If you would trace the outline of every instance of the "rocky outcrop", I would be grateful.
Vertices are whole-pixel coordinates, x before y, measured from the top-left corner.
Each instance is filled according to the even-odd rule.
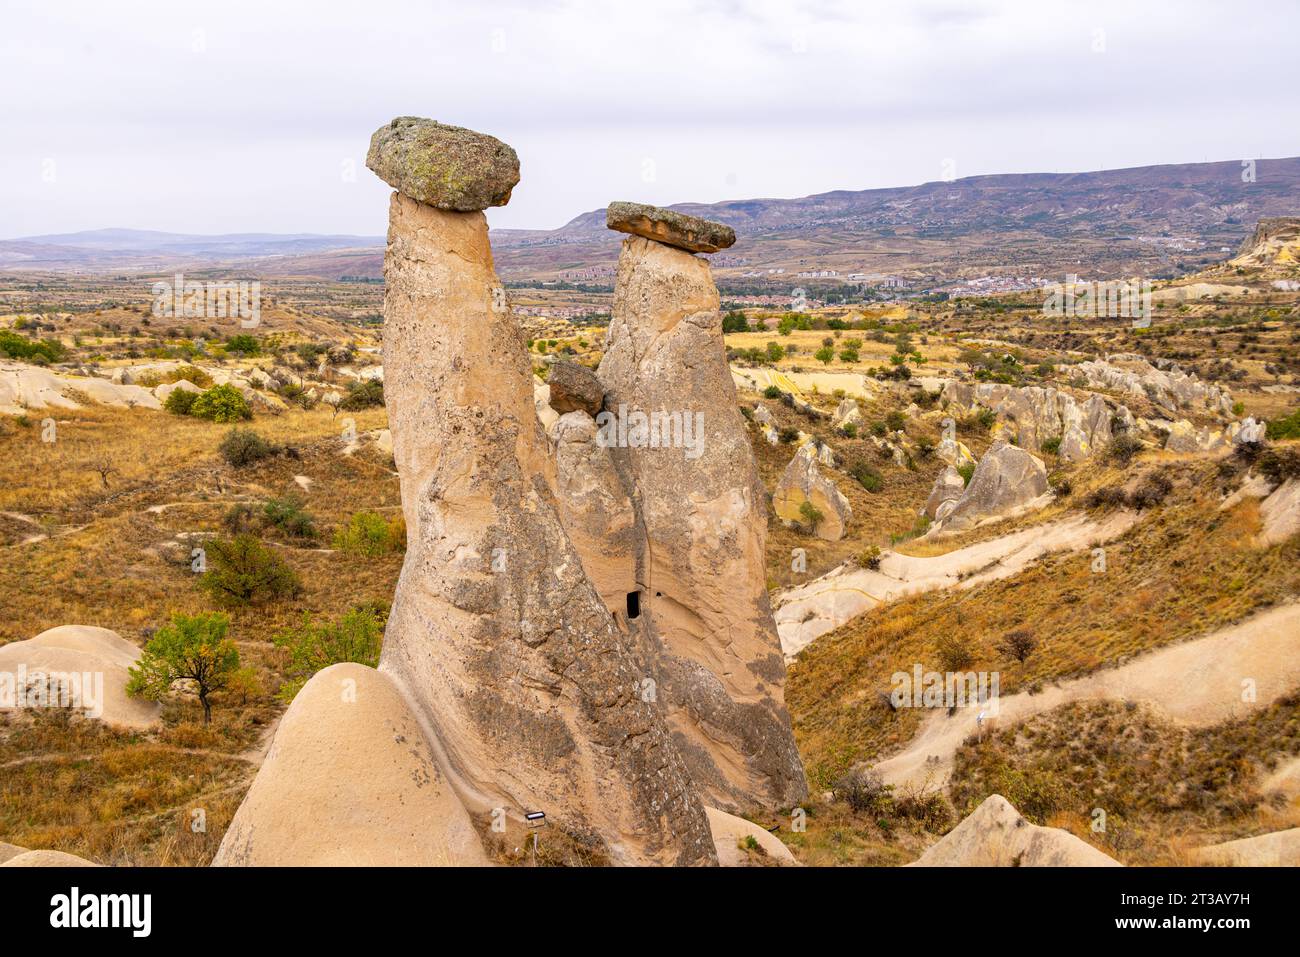
[[[1225,416],[1232,415],[1232,399],[1227,391],[1183,371],[1175,364],[1165,362],[1155,366],[1142,357],[1131,354],[1108,355],[1104,360],[1089,360],[1069,367],[1070,374],[1080,376],[1090,388],[1105,389],[1148,399],[1156,406],[1170,413],[1182,410],[1197,410]]]
[[[558,361],[551,367],[547,380],[549,388],[548,404],[559,415],[580,410],[593,417],[599,414],[603,405],[604,390],[596,374],[585,366],[569,361]]]
[[[481,212],[446,212],[399,193],[392,196],[385,266],[385,391],[409,544],[385,636],[379,669],[399,682],[427,733],[440,768],[472,817],[503,808],[513,822],[529,811],[545,811],[549,822],[602,850],[613,863],[710,863],[716,860],[703,809],[658,706],[640,692],[649,669],[615,625],[563,527],[554,495],[554,463],[535,408],[528,355],[493,268],[486,221]],[[462,185],[456,193],[477,203],[502,200],[504,178],[491,163],[483,184]],[[406,184],[408,175],[399,169],[392,181]]]
[[[1022,448],[1035,452],[1042,450],[1049,440],[1059,440],[1058,453],[1066,461],[1078,461],[1103,448],[1112,439],[1111,420],[1115,414],[1100,396],[1093,395],[1081,404],[1071,394],[1048,387],[1016,387],[999,383],[968,383],[951,380],[945,386],[942,394],[948,414],[964,414],[979,408],[989,409],[999,416],[993,434],[1013,440]]]
[[[809,503],[821,516],[813,530],[817,536],[828,541],[837,541],[842,538],[852,517],[852,510],[848,501],[831,480],[822,475],[817,464],[817,450],[812,442],[800,447],[783,473],[773,494],[772,507],[780,519],[788,525],[808,525],[808,520],[803,511],[804,503]]]
[[[1048,492],[1046,468],[1041,460],[1018,447],[998,439],[980,460],[968,485],[947,516],[935,526],[935,530],[954,531],[970,528],[992,518],[1005,516],[1031,504]]]
[[[19,415],[29,411],[43,411],[49,409],[76,409],[82,407],[82,398],[111,407],[128,408],[161,409],[161,402],[150,390],[138,385],[116,384],[102,378],[62,375],[40,367],[0,361],[0,414]]]
[[[56,706],[56,696],[74,710],[112,725],[138,729],[148,728],[160,723],[161,705],[126,695],[129,670],[139,661],[140,649],[111,630],[97,627],[69,625],[52,628],[30,639],[0,646],[0,673],[13,677],[13,686],[0,676],[0,713],[18,706],[45,708]]]
[[[1300,532],[1300,478],[1290,478],[1279,486],[1260,502],[1259,511],[1262,527],[1258,540],[1261,545],[1268,546],[1282,542]]]
[[[1208,866],[1293,867],[1300,866],[1300,827],[1285,830],[1194,849],[1191,855],[1196,864]]]
[[[995,794],[987,798],[965,819],[924,853],[912,866],[931,867],[1119,867],[1120,863],[1067,831],[1056,828],[1035,825],[1023,818],[1005,798]]]
[[[787,846],[766,829],[739,817],[710,807],[706,809],[720,865],[726,867],[757,866],[797,866],[798,863]]]
[[[605,390],[604,441],[635,506],[639,529],[635,574],[638,592],[629,602],[625,619],[653,667],[657,695],[705,804],[726,809],[755,806],[790,807],[807,793],[783,695],[785,671],[767,594],[765,562],[766,500],[725,356],[718,294],[705,259],[636,235],[623,243],[605,352],[598,373]]]
[[[420,724],[394,684],[382,673],[358,663],[333,664],[312,677],[296,696],[280,722],[264,762],[224,836],[213,862],[214,866],[481,866],[489,863],[469,816],[444,776]]]
[[[730,227],[668,209],[630,202],[613,202],[607,208],[607,228],[649,239],[691,252],[711,253],[732,246],[736,239],[734,231]]]
[[[976,461],[974,456],[966,445],[953,437],[945,436],[935,448],[935,454],[942,461],[955,468],[965,465],[974,465]]]
[[[413,200],[442,210],[472,212],[506,204],[519,180],[519,161],[514,149],[492,136],[418,117],[398,117],[373,134],[365,164],[389,185]]]
[[[846,398],[841,401],[834,414],[832,424],[834,428],[844,430],[848,425],[858,429],[862,428],[863,419],[860,408],[856,400],[850,398]]]
[[[962,475],[954,468],[948,465],[937,477],[923,509],[923,514],[933,520],[943,520],[953,510],[965,491],[966,485]]]

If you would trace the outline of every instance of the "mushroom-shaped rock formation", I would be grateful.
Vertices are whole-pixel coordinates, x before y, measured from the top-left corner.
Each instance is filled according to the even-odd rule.
[[[383,180],[401,193],[419,202],[442,210],[472,212],[506,204],[520,177],[518,157],[514,149],[493,137],[466,129],[416,117],[398,117],[373,134],[365,164]]]
[[[666,244],[635,235],[624,241],[618,267],[611,323],[599,375],[606,392],[605,410],[596,423],[637,512],[636,590],[630,592],[624,620],[653,666],[656,691],[697,787],[711,806],[731,809],[756,806],[789,807],[803,798],[807,788],[784,702],[784,663],[767,595],[765,566],[766,500],[724,352],[718,294],[706,260]]]
[[[641,693],[650,671],[608,612],[562,525],[555,497],[555,466],[536,411],[527,350],[495,273],[484,215],[436,208],[400,191],[392,197],[385,265],[385,392],[409,542],[385,637],[380,669],[397,681],[413,704],[435,748],[440,765],[471,814],[485,817],[500,807],[512,821],[540,810],[553,825],[600,848],[613,863],[713,863],[716,859],[704,811],[654,697]],[[503,178],[490,158],[458,185],[463,194],[504,198]],[[391,182],[421,182],[427,149],[405,151],[416,169],[385,167]]]
[[[31,639],[0,646],[0,712],[17,707],[43,707],[66,706],[105,723],[130,728],[148,728],[160,722],[160,704],[129,697],[125,692],[130,670],[140,658],[140,649],[111,630],[100,627],[70,625],[52,628]]]
[[[391,680],[373,668],[345,662],[320,671],[299,691],[280,723],[265,761],[228,829],[213,862],[214,866],[420,866],[485,865],[489,862],[469,816],[441,772],[421,725]]]
[[[711,253],[732,246],[737,238],[731,227],[668,209],[633,202],[614,202],[607,207],[607,228],[653,240],[694,253]]]

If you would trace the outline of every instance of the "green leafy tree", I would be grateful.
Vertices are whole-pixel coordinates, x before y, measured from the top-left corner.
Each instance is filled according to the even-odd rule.
[[[823,346],[814,353],[815,358],[824,364],[829,364],[834,358],[835,353],[832,347]]]
[[[377,666],[388,609],[383,603],[369,603],[355,607],[334,623],[317,623],[305,612],[300,624],[275,636],[274,643],[288,655],[287,673],[288,679],[278,692],[283,700],[290,701],[315,673],[331,665],[342,662],[356,662],[373,667]]]
[[[138,663],[130,669],[126,691],[130,696],[158,700],[165,696],[177,682],[185,682],[196,695],[203,709],[205,726],[211,719],[210,695],[226,686],[231,677],[240,668],[238,651],[227,635],[229,620],[224,614],[214,612],[192,616],[174,615],[170,624],[160,628],[144,649]]]
[[[241,392],[232,384],[223,384],[204,391],[194,401],[190,407],[190,415],[220,423],[230,423],[253,418],[251,408]]]
[[[208,570],[200,579],[200,585],[219,603],[229,605],[247,605],[296,595],[301,587],[297,575],[283,559],[251,534],[239,534],[230,539],[213,539],[204,547]]]

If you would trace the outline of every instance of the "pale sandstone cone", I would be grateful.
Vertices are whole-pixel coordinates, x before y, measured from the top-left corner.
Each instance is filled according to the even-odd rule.
[[[765,564],[766,502],[724,353],[718,295],[706,260],[658,242],[635,236],[624,241],[617,274],[613,314],[599,375],[606,390],[605,408],[703,414],[703,440],[695,459],[680,448],[614,448],[611,455],[632,494],[640,525],[634,569],[645,614],[629,625],[644,643],[646,659],[654,663],[657,692],[696,785],[709,805],[729,809],[792,807],[806,796],[806,785],[783,696],[785,666],[767,595]]]
[[[646,671],[614,626],[561,525],[552,491],[555,477],[532,400],[532,378],[525,347],[499,288],[482,213],[443,212],[396,193],[392,198],[385,268],[385,392],[408,532],[408,548],[385,638],[380,668],[399,682],[414,703],[454,787],[471,814],[483,818],[500,806],[513,817],[541,809],[552,823],[604,847],[613,863],[713,863],[716,859],[704,811],[660,714],[637,693]]]

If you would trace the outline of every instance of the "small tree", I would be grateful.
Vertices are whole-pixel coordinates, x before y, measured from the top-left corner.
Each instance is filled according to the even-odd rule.
[[[815,532],[817,527],[824,520],[824,515],[810,500],[805,500],[800,504],[799,513],[805,524],[811,532]]]
[[[190,415],[220,423],[229,423],[253,418],[251,408],[242,393],[234,385],[222,384],[207,390],[199,395],[190,406]]]
[[[1011,632],[1004,637],[998,648],[1001,653],[1018,661],[1023,664],[1036,648],[1038,643],[1032,632],[1022,629]]]
[[[211,719],[210,694],[224,687],[239,667],[239,654],[234,644],[226,635],[230,620],[223,614],[215,612],[193,616],[174,615],[170,624],[162,627],[146,646],[137,665],[130,668],[127,694],[157,701],[170,692],[175,682],[186,681],[194,689],[203,708],[205,726]]]
[[[278,694],[284,701],[289,702],[313,675],[324,668],[339,662],[356,662],[373,667],[377,666],[388,607],[378,602],[356,606],[335,623],[316,623],[305,612],[300,624],[275,636],[274,644],[288,653],[287,679]]]
[[[834,358],[834,348],[824,346],[813,353],[816,359],[824,364],[829,364]]]
[[[967,641],[959,635],[947,635],[939,639],[936,649],[940,662],[945,672],[959,672],[965,670],[974,660],[974,655]]]
[[[230,605],[242,605],[295,595],[301,588],[297,575],[282,559],[251,534],[240,534],[229,540],[214,539],[205,546],[208,570],[200,580],[200,585],[219,603]]]

